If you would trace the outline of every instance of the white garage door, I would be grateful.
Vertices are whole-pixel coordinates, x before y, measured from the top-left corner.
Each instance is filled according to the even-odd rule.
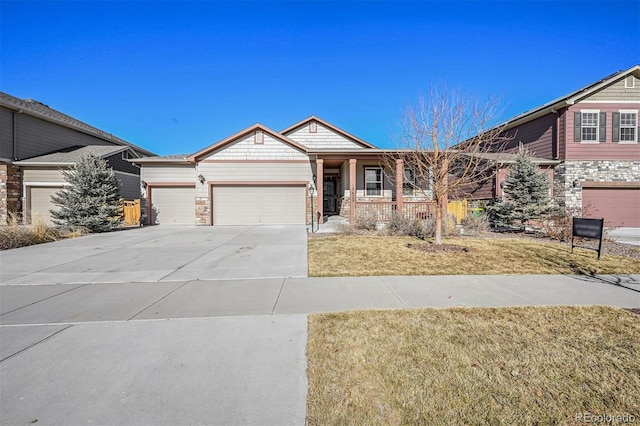
[[[270,225],[293,224],[305,224],[305,186],[282,185],[270,186],[216,186],[212,188],[213,199],[214,225]]]
[[[161,224],[187,224],[191,225],[195,224],[195,187],[154,187],[151,192],[152,212],[152,223]]]
[[[615,226],[640,227],[640,189],[632,188],[583,188],[583,207],[584,213],[590,217],[605,219],[605,226]]]
[[[60,187],[30,187],[29,193],[31,221],[33,223],[36,218],[41,218],[48,224],[52,224],[49,210],[51,209],[55,210],[57,207],[51,201],[51,196],[62,188]]]

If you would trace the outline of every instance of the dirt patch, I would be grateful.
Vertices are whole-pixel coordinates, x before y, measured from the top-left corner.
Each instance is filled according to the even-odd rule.
[[[450,253],[469,252],[469,248],[462,246],[450,244],[442,244],[438,245],[431,243],[409,243],[406,245],[408,248],[431,253]]]

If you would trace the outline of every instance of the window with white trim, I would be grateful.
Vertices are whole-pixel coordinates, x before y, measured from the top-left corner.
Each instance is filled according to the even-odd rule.
[[[581,123],[581,141],[589,141],[598,142],[598,124],[599,112],[582,112],[581,115],[582,116]]]
[[[620,111],[619,136],[619,142],[637,142],[637,111]]]
[[[365,196],[381,196],[383,188],[383,175],[381,167],[366,167],[365,170]]]

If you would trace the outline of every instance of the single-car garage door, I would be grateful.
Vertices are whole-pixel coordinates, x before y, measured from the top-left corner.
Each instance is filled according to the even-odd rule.
[[[613,226],[640,227],[640,189],[636,188],[583,188],[583,212],[590,217],[605,219],[605,226]]]
[[[187,224],[191,225],[195,224],[195,187],[153,187],[151,191],[151,197],[152,209],[151,213],[152,219],[152,223],[161,224]]]
[[[57,206],[52,203],[51,196],[52,195],[61,189],[61,187],[30,187],[29,189],[30,211],[32,224],[37,218],[40,218],[48,224],[52,224],[51,220],[51,216],[49,212],[50,209],[56,210]]]
[[[269,185],[245,186],[239,185],[231,186],[217,185],[212,187],[213,209],[213,225],[271,225],[294,224],[305,224],[305,195],[306,187],[299,185]]]

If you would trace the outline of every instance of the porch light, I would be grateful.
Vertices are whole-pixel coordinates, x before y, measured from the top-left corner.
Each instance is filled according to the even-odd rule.
[[[204,176],[201,173],[199,176],[198,174],[198,179],[201,184],[204,184],[206,180]]]
[[[578,179],[576,179],[571,183],[573,184],[573,188],[578,188],[580,183]]]

